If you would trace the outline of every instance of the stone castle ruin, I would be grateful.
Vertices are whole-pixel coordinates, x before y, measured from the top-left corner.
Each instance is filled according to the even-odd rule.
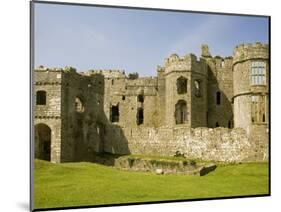
[[[188,158],[226,162],[255,161],[267,160],[268,156],[269,78],[269,50],[267,44],[256,43],[238,45],[234,50],[233,57],[211,56],[207,45],[202,45],[202,52],[199,60],[194,54],[188,54],[182,57],[174,54],[164,60],[164,66],[157,66],[157,77],[140,77],[136,74],[125,75],[125,71],[115,70],[90,70],[86,72],[78,72],[71,67],[49,69],[41,66],[34,70],[34,93],[35,157],[57,163],[63,162],[87,160],[97,153],[157,155],[162,156],[173,156],[178,153],[183,154]]]

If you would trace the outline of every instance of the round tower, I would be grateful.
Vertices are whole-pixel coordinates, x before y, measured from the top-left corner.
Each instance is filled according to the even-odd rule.
[[[245,44],[239,45],[234,49],[233,70],[234,112],[234,123],[235,127],[240,127],[246,130],[251,140],[261,143],[265,143],[268,139],[268,117],[269,113],[268,108],[268,98],[269,76],[269,51],[268,44],[256,43],[254,44]]]

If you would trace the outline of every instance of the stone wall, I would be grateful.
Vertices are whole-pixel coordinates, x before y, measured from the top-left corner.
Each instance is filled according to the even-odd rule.
[[[61,100],[61,95],[62,91],[61,88],[61,84],[62,70],[55,70],[51,71],[47,69],[40,69],[34,73],[34,104],[36,106],[34,110],[35,142],[35,156],[37,156],[40,151],[39,134],[38,127],[43,124],[45,127],[50,129],[50,152],[50,160],[57,163],[61,162]],[[46,104],[36,105],[37,92],[38,91],[46,91]]]
[[[88,152],[99,151],[101,141],[97,132],[100,124],[105,119],[103,111],[104,91],[104,86],[105,80],[103,75],[96,73],[92,76],[82,75],[78,74],[75,70],[64,70],[62,77],[62,119],[62,131],[61,154],[62,161],[80,161],[86,158]],[[79,110],[77,107],[77,98],[81,102],[81,106]]]
[[[219,56],[212,57],[210,54],[204,55],[204,50],[209,47],[205,44],[202,48],[202,55],[208,65],[208,109],[208,126],[213,128],[218,126],[232,128],[234,124],[233,123],[233,107],[232,103],[233,91],[233,78],[232,67],[233,61],[232,57],[228,57],[224,58]],[[217,92],[220,92],[220,104],[217,104]]]
[[[192,65],[191,82],[190,88],[191,92],[191,126],[192,128],[201,127],[207,127],[207,122],[208,100],[208,78],[207,65],[205,61],[201,59],[200,61],[194,60]],[[199,82],[199,94],[198,92],[195,85],[196,81]]]
[[[235,162],[251,160],[251,161],[256,160],[254,146],[251,145],[245,131],[239,128],[234,129],[222,128],[217,128],[213,129],[209,128],[170,127],[153,128],[145,127],[140,128],[123,128],[115,129],[115,136],[120,135],[119,139],[115,137],[113,141],[110,139],[106,140],[105,147],[106,152],[117,154],[137,154],[169,156],[174,156],[177,151],[184,154],[187,158],[228,162]],[[264,150],[262,159],[267,159],[267,152]],[[109,132],[109,138],[112,138],[110,134],[111,132]]]

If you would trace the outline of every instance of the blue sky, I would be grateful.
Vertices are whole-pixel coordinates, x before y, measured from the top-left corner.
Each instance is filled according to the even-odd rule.
[[[212,55],[231,56],[233,49],[237,44],[244,43],[252,43],[258,41],[268,43],[268,19],[263,17],[235,16],[168,12],[164,11],[132,10],[116,8],[107,8],[64,5],[54,5],[37,3],[35,6],[35,66],[43,65],[49,67],[57,67],[72,66],[79,70],[84,71],[91,69],[123,69],[127,74],[131,72],[137,72],[142,76],[156,76],[156,65],[162,65],[164,61],[170,54],[175,53],[181,56],[189,53],[193,53],[200,57],[200,45],[207,42]]]

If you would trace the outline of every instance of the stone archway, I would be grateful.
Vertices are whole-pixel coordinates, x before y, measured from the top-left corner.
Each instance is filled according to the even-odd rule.
[[[35,125],[35,158],[50,161],[51,159],[51,131],[50,127],[45,124],[40,123],[40,124]]]

